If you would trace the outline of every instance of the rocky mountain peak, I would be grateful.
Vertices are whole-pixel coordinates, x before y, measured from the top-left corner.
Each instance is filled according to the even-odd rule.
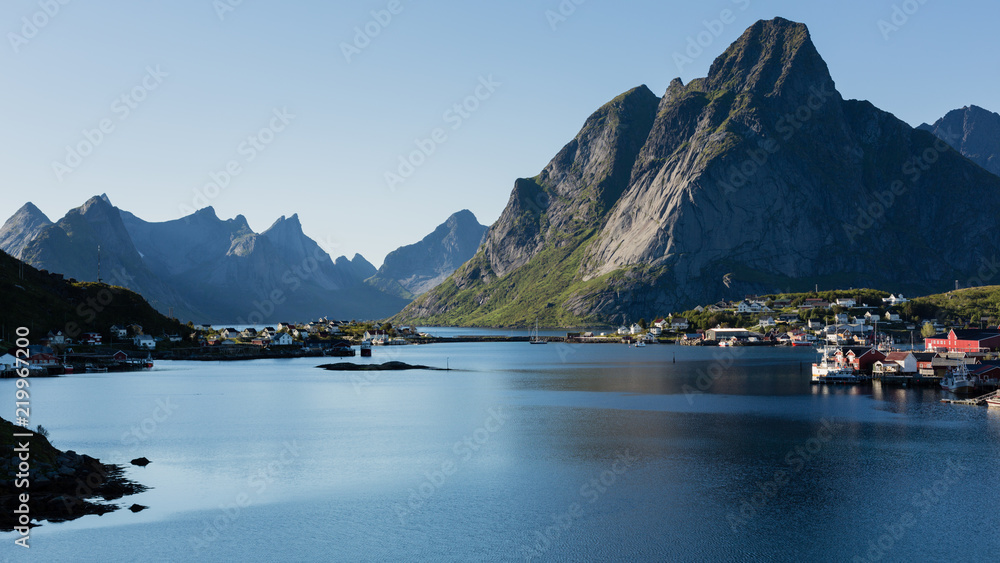
[[[806,24],[793,22],[779,17],[771,20],[762,20],[755,23],[721,55],[712,63],[708,76],[703,80],[708,90],[730,90],[736,93],[752,91],[767,95],[795,96],[807,91],[809,87],[832,82],[828,67],[814,46]]]

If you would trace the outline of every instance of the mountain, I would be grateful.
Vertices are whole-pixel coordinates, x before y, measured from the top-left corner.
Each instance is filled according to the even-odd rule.
[[[623,93],[590,116],[577,136],[560,151],[537,177],[516,180],[508,205],[488,233],[484,247],[444,283],[416,300],[394,319],[398,322],[503,326],[543,324],[565,326],[633,320],[754,293],[840,287],[886,287],[912,295],[947,289],[958,279],[972,279],[1000,248],[1000,230],[994,225],[1000,209],[1000,179],[972,163],[926,131],[917,130],[866,101],[843,100],[805,25],[778,18],[755,23],[712,64],[708,76],[686,84],[675,78],[660,98],[643,85]]]
[[[134,246],[118,211],[105,196],[95,196],[78,208],[72,210],[57,222],[38,228],[33,237],[6,240],[0,248],[37,268],[59,273],[73,279],[97,281],[100,262],[100,276],[104,281],[141,293],[151,305],[163,312],[174,311],[175,315],[192,318],[199,312],[181,295],[150,270]]]
[[[951,111],[932,125],[924,123],[918,128],[930,132],[947,142],[955,149],[977,164],[996,175],[1000,176],[1000,115],[974,105]]]
[[[283,216],[262,233],[254,233],[243,216],[224,221],[217,216],[213,208],[207,207],[181,219],[159,223],[149,223],[123,212],[124,220],[137,248],[153,269],[215,322],[246,323],[312,319],[325,315],[338,318],[383,318],[398,312],[409,300],[382,293],[363,282],[377,270],[358,254],[353,261],[342,257],[335,261],[314,241],[304,234],[297,215],[287,218]]]
[[[471,211],[463,210],[452,215],[431,233],[415,244],[401,247],[387,255],[381,267],[369,283],[385,290],[408,298],[425,293],[440,284],[460,266],[473,257],[481,244],[488,227],[481,225]]]
[[[177,317],[202,322],[242,324],[313,319],[325,315],[337,318],[384,318],[399,312],[410,300],[383,292],[363,282],[377,272],[375,267],[358,254],[352,261],[342,256],[335,262],[318,244],[303,233],[297,216],[279,218],[265,233],[254,233],[243,216],[221,220],[211,206],[180,219],[157,223],[148,222],[113,206],[105,195],[92,198],[53,225],[33,206],[25,206],[4,225],[1,249],[19,255],[29,264],[81,280],[96,280],[99,248],[102,279],[141,293],[161,312],[172,311]]]

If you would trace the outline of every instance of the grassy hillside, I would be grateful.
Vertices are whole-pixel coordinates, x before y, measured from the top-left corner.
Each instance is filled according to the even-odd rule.
[[[973,325],[978,326],[980,319],[985,317],[990,325],[995,326],[1000,322],[1000,286],[994,285],[965,289],[916,298],[903,306],[903,310],[924,319],[936,319],[956,326]]]
[[[145,333],[156,335],[165,333],[185,335],[189,330],[175,319],[170,319],[156,311],[139,295],[124,288],[88,282],[81,283],[64,280],[61,276],[38,270],[0,251],[0,321],[7,341],[12,340],[16,327],[27,327],[31,332],[30,340],[34,341],[51,330],[61,330],[72,338],[83,332],[100,332],[106,336],[111,325],[137,324],[142,326]]]

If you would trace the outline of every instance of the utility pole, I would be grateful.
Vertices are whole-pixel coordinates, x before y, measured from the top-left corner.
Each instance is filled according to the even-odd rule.
[[[97,282],[98,284],[102,283],[101,276],[101,248],[98,244],[97,251]]]

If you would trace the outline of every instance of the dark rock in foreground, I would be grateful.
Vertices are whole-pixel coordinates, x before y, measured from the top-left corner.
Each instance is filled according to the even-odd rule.
[[[130,463],[137,466],[144,467],[150,463],[150,462],[151,461],[144,457],[140,457],[140,458],[133,459]]]
[[[103,514],[117,510],[119,506],[91,501],[97,499],[110,501],[144,491],[148,488],[127,479],[121,466],[103,463],[92,457],[78,454],[71,450],[63,452],[53,447],[45,436],[20,427],[0,418],[0,507],[0,531],[13,531],[19,524],[15,510],[21,510],[20,494],[29,494],[28,509],[32,523],[28,527],[36,526],[39,521],[59,522],[72,520],[88,514]],[[15,450],[25,444],[28,448],[28,487],[17,488],[20,458]],[[15,432],[32,434],[29,438],[15,437]]]

